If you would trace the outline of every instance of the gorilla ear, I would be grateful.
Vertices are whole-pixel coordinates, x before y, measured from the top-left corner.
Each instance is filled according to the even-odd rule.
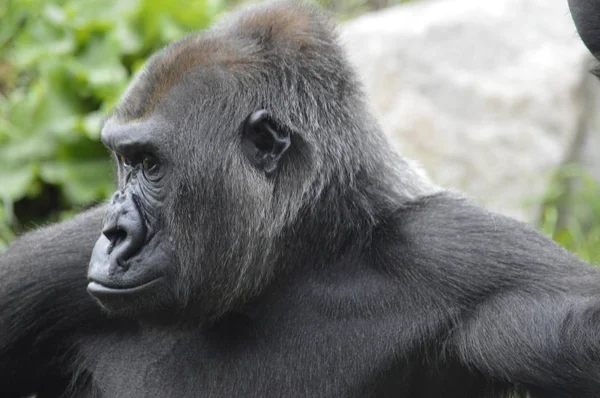
[[[243,127],[242,135],[242,149],[244,153],[253,164],[267,174],[271,174],[275,172],[284,153],[289,149],[291,142],[289,131],[287,129],[281,128],[273,121],[266,110],[259,110],[251,114],[246,120]]]

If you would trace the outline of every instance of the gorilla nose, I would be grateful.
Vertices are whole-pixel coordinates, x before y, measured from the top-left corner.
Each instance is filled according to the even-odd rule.
[[[127,261],[142,247],[145,240],[146,230],[143,220],[132,196],[118,193],[113,198],[108,210],[102,234],[109,240],[110,244],[109,250],[110,262],[122,268],[127,268]]]

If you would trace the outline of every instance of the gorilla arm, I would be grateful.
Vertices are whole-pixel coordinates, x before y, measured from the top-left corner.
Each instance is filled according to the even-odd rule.
[[[69,221],[36,230],[18,239],[0,258],[0,375],[0,391],[11,396],[21,396],[35,391],[40,393],[62,387],[48,383],[61,383],[61,375],[48,378],[46,366],[52,361],[65,357],[69,337],[92,325],[94,319],[100,319],[100,310],[86,291],[87,280],[86,274],[92,248],[100,233],[105,208],[101,206],[88,211]],[[46,385],[36,385],[39,380],[45,380]]]
[[[491,379],[513,383],[524,387],[534,397],[598,397],[600,393],[600,359],[599,330],[600,300],[581,297],[575,294],[555,294],[518,290],[493,297],[479,307],[458,331],[454,339],[454,346],[460,358],[469,368],[476,369]]]
[[[413,263],[401,269],[400,274],[413,273],[406,279],[426,281],[427,287],[416,287],[413,291],[420,291],[419,305],[426,301],[434,308],[445,308],[455,314],[443,347],[445,358],[457,362],[496,385],[517,386],[537,397],[595,397],[600,396],[600,274],[595,270],[528,226],[508,218],[483,210],[445,194],[417,201],[402,211],[398,222],[400,232],[395,241],[405,240],[394,257],[412,259]],[[392,233],[386,240],[395,239]]]

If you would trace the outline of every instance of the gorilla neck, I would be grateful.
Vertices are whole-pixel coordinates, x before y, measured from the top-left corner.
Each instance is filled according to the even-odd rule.
[[[325,266],[343,261],[342,256],[359,256],[370,251],[373,232],[378,225],[387,221],[400,208],[413,199],[422,195],[421,187],[409,196],[406,191],[399,190],[397,186],[391,186],[382,182],[377,176],[358,175],[353,185],[331,184],[321,191],[316,203],[305,207],[299,212],[296,223],[283,234],[279,269],[285,269],[315,265]],[[389,170],[386,180],[395,171]]]

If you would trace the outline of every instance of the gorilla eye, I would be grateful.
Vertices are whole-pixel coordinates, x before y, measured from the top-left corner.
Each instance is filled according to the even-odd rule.
[[[157,160],[155,157],[151,156],[147,155],[149,156],[144,156],[142,160],[142,166],[144,170],[149,171],[153,170],[157,165]]]
[[[129,166],[133,166],[134,163],[131,158],[130,158],[126,156],[121,154],[120,157],[120,161],[125,165]]]
[[[120,161],[125,165],[131,167],[141,164],[143,170],[147,171],[151,171],[157,166],[158,162],[157,158],[151,155],[144,155],[140,157],[139,156],[131,157],[121,154],[119,156]]]
[[[129,167],[133,167],[141,162],[139,157],[129,156],[121,154],[119,154],[119,159],[125,166]]]

